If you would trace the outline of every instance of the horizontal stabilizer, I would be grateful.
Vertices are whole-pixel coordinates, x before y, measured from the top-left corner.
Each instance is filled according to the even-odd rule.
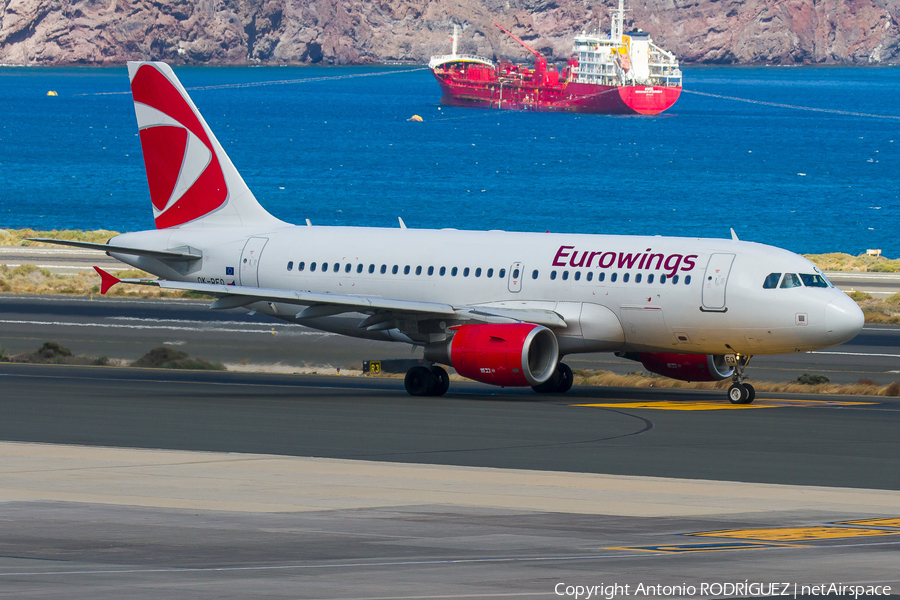
[[[160,251],[126,247],[107,244],[45,238],[28,238],[26,240],[81,248],[102,251],[108,253],[114,253],[148,257],[157,259],[170,261],[175,260],[183,261],[188,260],[199,260],[203,257],[201,253],[194,251]]]

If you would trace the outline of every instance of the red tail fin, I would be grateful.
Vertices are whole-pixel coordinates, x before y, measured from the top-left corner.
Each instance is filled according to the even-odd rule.
[[[98,267],[94,266],[95,271],[100,275],[101,279],[101,294],[105,295],[110,288],[121,281],[119,278],[117,278],[109,273]]]
[[[259,205],[169,66],[158,62],[130,62],[128,66],[156,227],[162,229],[204,220],[203,226],[282,225]]]

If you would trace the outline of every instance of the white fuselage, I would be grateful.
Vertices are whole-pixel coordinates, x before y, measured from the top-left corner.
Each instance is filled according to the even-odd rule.
[[[456,305],[553,310],[565,320],[567,327],[555,329],[562,354],[594,351],[767,354],[801,352],[835,345],[851,339],[862,325],[862,315],[855,303],[834,287],[763,288],[767,276],[773,273],[817,274],[813,264],[796,254],[766,245],[731,240],[664,237],[303,226],[288,226],[254,230],[246,228],[179,228],[123,234],[110,241],[121,246],[163,250],[189,247],[202,252],[202,260],[179,271],[151,258],[114,254],[115,258],[170,280],[437,302]],[[297,320],[297,305],[257,302],[246,308],[291,322],[353,336],[426,344],[444,338],[453,321],[411,316],[402,328],[372,331],[358,325],[368,315],[356,313]]]

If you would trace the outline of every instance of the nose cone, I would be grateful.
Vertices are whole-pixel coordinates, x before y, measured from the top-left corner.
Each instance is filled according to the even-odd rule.
[[[842,294],[826,306],[825,313],[825,320],[827,335],[831,342],[836,345],[846,342],[854,338],[862,330],[864,323],[864,314],[854,300]]]

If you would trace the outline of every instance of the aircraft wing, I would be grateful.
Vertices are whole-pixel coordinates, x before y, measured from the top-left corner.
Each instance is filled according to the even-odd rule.
[[[525,322],[557,328],[566,328],[566,322],[554,311],[539,309],[520,309],[459,306],[436,302],[415,301],[360,295],[324,293],[227,285],[184,282],[150,279],[120,279],[95,266],[102,279],[101,293],[105,294],[108,289],[119,282],[131,284],[156,286],[165,289],[189,291],[214,296],[218,299],[210,305],[210,309],[224,309],[242,307],[258,302],[265,302],[298,305],[297,319],[328,316],[352,312],[360,312],[375,315],[390,313],[415,317],[428,317],[481,322]],[[373,319],[371,327],[378,327],[381,319]]]

